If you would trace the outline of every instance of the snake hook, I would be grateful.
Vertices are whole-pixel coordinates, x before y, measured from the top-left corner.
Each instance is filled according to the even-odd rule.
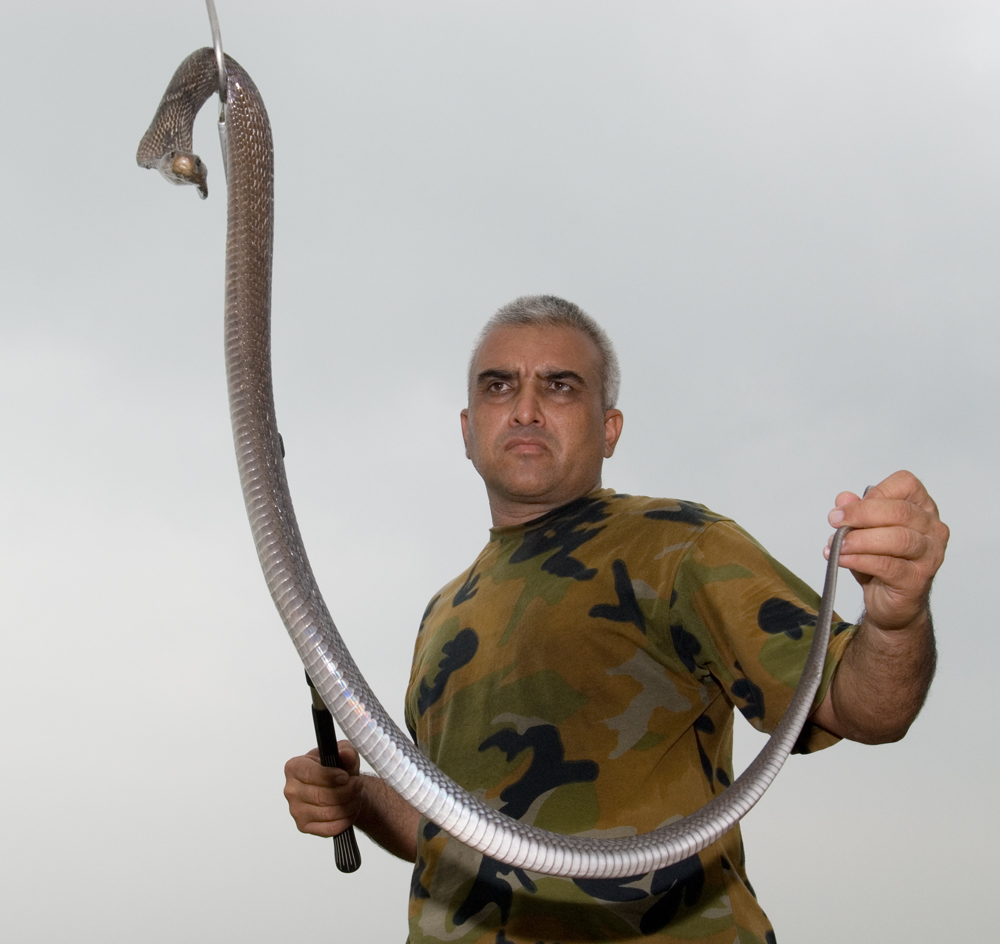
[[[205,0],[209,17],[218,72],[220,105],[218,124],[218,130],[222,152],[224,171],[228,182],[228,139],[225,119],[228,90],[228,79],[221,37],[221,32],[214,0]]]
[[[227,76],[219,23],[214,0],[206,0],[206,4],[210,23],[219,77],[219,94],[221,102],[225,105],[227,94]]]

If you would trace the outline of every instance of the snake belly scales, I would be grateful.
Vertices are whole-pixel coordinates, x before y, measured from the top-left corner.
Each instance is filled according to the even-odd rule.
[[[831,623],[840,543],[848,528],[841,528],[834,537],[814,639],[798,686],[784,717],[763,750],[739,778],[697,812],[644,835],[602,840],[553,834],[512,819],[468,793],[433,765],[395,724],[370,689],[351,656],[324,603],[303,547],[286,481],[282,446],[275,419],[270,362],[270,306],[273,233],[273,151],[269,122],[257,87],[238,63],[226,55],[227,95],[224,112],[228,191],[225,304],[225,343],[230,409],[239,473],[252,533],[270,593],[302,661],[320,695],[352,743],[380,777],[421,814],[470,847],[509,866],[552,875],[581,878],[634,877],[695,855],[733,827],[764,793],[789,754],[807,718],[820,683]],[[139,147],[137,159],[142,167],[156,167],[174,182],[195,182],[183,167],[202,164],[191,152],[193,121],[202,104],[220,88],[215,51],[203,47],[179,66]]]

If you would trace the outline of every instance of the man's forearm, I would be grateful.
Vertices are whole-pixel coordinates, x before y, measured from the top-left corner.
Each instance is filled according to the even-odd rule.
[[[922,707],[937,662],[928,600],[933,579],[943,561],[950,532],[922,483],[906,470],[893,473],[877,485],[866,490],[863,499],[851,492],[840,492],[828,522],[835,528],[847,528],[840,550],[840,566],[850,570],[863,588],[866,613],[846,650],[825,699],[813,714],[811,720],[835,734],[868,744],[900,740]]]
[[[826,697],[811,719],[833,733],[859,742],[872,744],[896,741],[903,737],[923,705],[936,666],[936,651],[930,611],[926,611],[908,627],[883,631],[865,616],[845,652]]]
[[[394,855],[409,862],[415,862],[417,833],[420,815],[384,782],[376,776],[364,774],[363,779],[363,803],[355,824],[378,844]]]

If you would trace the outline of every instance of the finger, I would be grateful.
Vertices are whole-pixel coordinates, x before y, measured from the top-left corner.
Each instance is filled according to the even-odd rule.
[[[323,768],[322,779],[318,777],[314,780],[302,781],[304,787],[308,787],[311,791],[319,793],[326,791],[341,791],[357,781],[358,777],[351,777],[349,773],[339,768]]]
[[[301,798],[289,800],[289,811],[300,831],[332,836],[344,830],[356,820],[361,808],[361,798],[359,790],[351,790],[333,797],[322,797],[326,802],[310,803]]]
[[[835,500],[835,508],[840,508],[854,502],[860,501],[861,497],[854,492],[846,491],[838,494]]]
[[[318,759],[318,752],[313,751],[309,754],[290,759],[286,764],[284,770],[287,782],[297,782],[326,787],[332,787],[341,786],[347,782],[351,772],[340,768],[324,767]]]
[[[855,529],[875,529],[887,527],[907,527],[929,535],[934,529],[938,520],[920,506],[907,500],[868,497],[860,501],[837,508],[830,512],[828,519],[831,525],[838,528],[845,525]]]
[[[286,763],[285,767],[286,773],[291,766],[298,768],[307,766],[311,763],[320,764],[318,748],[313,748],[306,753],[292,758]]]
[[[355,823],[354,815],[330,821],[319,821],[300,824],[296,823],[299,831],[305,834],[314,835],[323,838],[331,838],[340,834]]]
[[[899,557],[890,557],[883,554],[849,554],[840,558],[840,566],[849,570],[856,576],[861,575],[878,580],[889,590],[909,595],[918,591],[925,585],[924,574],[911,562]]]
[[[896,557],[911,561],[919,560],[932,555],[931,542],[927,534],[911,527],[901,526],[869,528],[850,531],[844,538],[841,547],[841,554],[843,558],[862,555],[876,555]]]
[[[869,490],[867,498],[886,498],[907,501],[919,506],[925,513],[937,517],[938,511],[936,504],[928,493],[922,482],[910,472],[905,470],[901,470],[894,473]]]
[[[893,518],[884,522],[866,519],[865,515],[874,513],[875,506],[867,503],[877,501],[900,502],[918,509],[928,522],[940,522],[937,506],[920,481],[911,473],[904,470],[894,473],[879,484],[866,489],[864,497],[860,499],[852,492],[842,492],[837,497],[834,511],[830,512],[829,520],[832,526],[870,527],[883,523],[888,524],[897,523]]]
[[[317,806],[334,806],[352,804],[362,789],[362,780],[358,777],[352,777],[333,787],[310,785],[304,785],[302,796],[305,801]]]
[[[889,527],[852,530],[842,540],[839,566],[852,570],[861,583],[865,583],[858,574],[874,576],[904,592],[913,592],[915,586],[894,583],[892,575],[897,572],[895,566],[888,563],[891,558],[913,566],[912,577],[919,586],[926,587],[942,564],[947,541],[946,526],[941,525],[929,535],[908,527]],[[829,560],[830,544],[824,550],[824,557]],[[882,564],[872,563],[879,558],[886,558]],[[943,540],[939,530],[945,532]]]
[[[302,832],[315,835],[332,836],[339,834],[356,822],[360,808],[360,804],[355,804],[321,808],[299,807],[290,807],[290,811],[298,829]]]
[[[308,812],[309,818],[333,819],[332,811],[352,806],[356,803],[361,790],[361,779],[356,777],[336,787],[321,786],[295,781],[287,782],[283,792],[291,808]]]
[[[305,785],[299,788],[290,802],[304,809],[309,808],[311,818],[330,819],[343,814],[342,810],[351,809],[356,805],[360,791],[360,781],[356,778],[341,788],[332,790]]]
[[[925,600],[932,581],[943,560],[943,556],[936,553],[932,556],[910,560],[902,557],[876,554],[851,554],[840,557],[839,566],[850,570],[858,581],[864,586],[872,579],[876,579],[891,593],[914,599]]]

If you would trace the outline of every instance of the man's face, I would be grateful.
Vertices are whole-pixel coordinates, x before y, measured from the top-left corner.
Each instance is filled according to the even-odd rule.
[[[461,412],[466,454],[485,481],[495,514],[498,502],[521,506],[543,506],[538,514],[581,496],[599,485],[603,459],[612,455],[621,430],[622,414],[617,410],[602,410],[600,355],[594,342],[583,332],[573,328],[550,326],[502,326],[491,331],[481,346],[472,369],[469,408]]]

